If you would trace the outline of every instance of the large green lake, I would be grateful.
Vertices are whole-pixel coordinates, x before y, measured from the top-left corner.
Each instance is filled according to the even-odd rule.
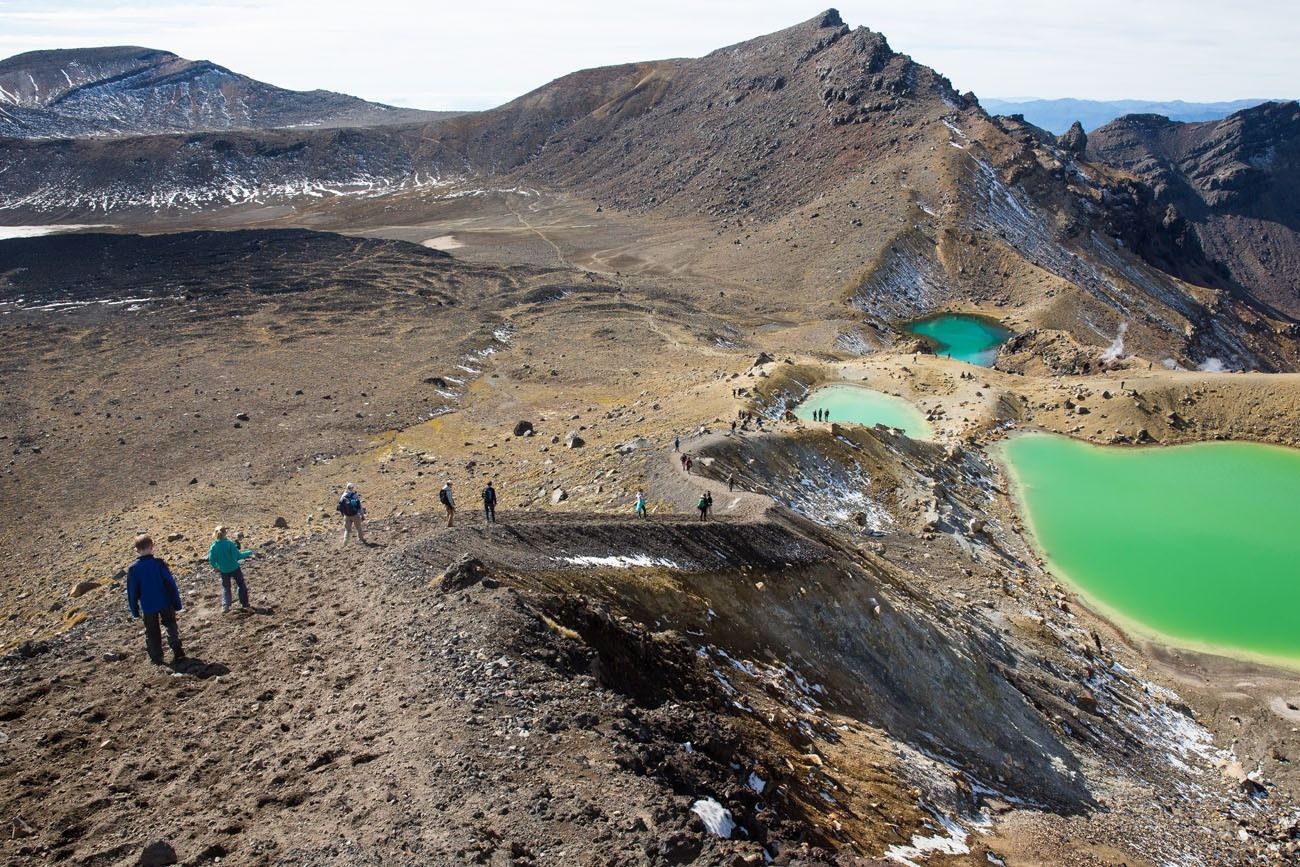
[[[901,398],[863,387],[849,384],[831,384],[817,389],[795,409],[795,415],[806,420],[813,420],[815,410],[827,411],[826,421],[858,424],[870,427],[879,424],[902,429],[912,439],[929,439],[933,437],[933,430],[919,410],[911,403]]]
[[[904,330],[926,339],[933,347],[937,355],[949,356],[954,359],[981,366],[991,366],[995,361],[999,347],[1012,336],[1012,332],[994,321],[983,317],[959,314],[942,314],[913,321],[904,325]]]
[[[1168,447],[1124,448],[1095,446],[1052,434],[1021,434],[1006,442],[1001,449],[1035,539],[1054,569],[1107,611],[1140,630],[1157,633],[1175,644],[1300,662],[1300,511],[1300,450],[1246,443],[1220,442]]]

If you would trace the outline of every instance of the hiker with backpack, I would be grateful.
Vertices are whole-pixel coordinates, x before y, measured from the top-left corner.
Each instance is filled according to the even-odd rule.
[[[179,636],[176,615],[183,607],[177,584],[165,562],[153,556],[153,540],[147,535],[139,535],[133,544],[137,559],[128,569],[126,590],[128,603],[132,616],[144,620],[147,653],[152,664],[163,665],[161,627],[166,629],[174,664],[183,661],[185,657]]]
[[[647,518],[647,509],[646,496],[643,489],[638,488],[636,492],[635,503],[635,513],[639,518],[643,519]]]
[[[447,516],[447,527],[452,527],[454,523],[455,506],[451,481],[447,480],[439,492],[439,500],[446,510]]]
[[[490,524],[496,524],[495,509],[497,501],[497,495],[492,482],[490,480],[482,492],[482,498],[485,517],[486,522]]]
[[[345,492],[339,499],[336,509],[344,518],[345,530],[342,546],[346,546],[354,528],[361,544],[368,547],[369,543],[365,540],[362,526],[365,515],[365,511],[354,483],[348,482],[345,487]]]
[[[708,492],[702,493],[697,502],[697,507],[700,516],[699,520],[704,522],[707,518],[707,513],[710,502]]]
[[[222,589],[222,613],[230,612],[232,600],[231,585],[233,580],[236,586],[241,610],[246,612],[250,610],[248,591],[240,563],[254,553],[250,550],[242,552],[236,543],[227,538],[227,527],[220,525],[214,530],[214,539],[208,553],[208,562],[221,577]]]

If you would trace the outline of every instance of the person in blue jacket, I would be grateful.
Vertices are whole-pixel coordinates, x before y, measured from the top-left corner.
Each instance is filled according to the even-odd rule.
[[[178,631],[176,612],[183,608],[177,584],[166,564],[153,556],[153,541],[148,535],[141,535],[136,538],[134,547],[138,558],[128,569],[127,582],[127,599],[133,617],[144,617],[146,645],[150,661],[156,665],[163,665],[160,625],[166,628],[174,663],[185,659]]]
[[[241,610],[246,612],[250,610],[248,591],[240,562],[253,555],[252,551],[241,551],[236,543],[227,538],[227,529],[223,524],[215,528],[214,539],[208,553],[208,563],[220,574],[222,586],[222,613],[230,611],[232,600],[232,579],[236,586]]]

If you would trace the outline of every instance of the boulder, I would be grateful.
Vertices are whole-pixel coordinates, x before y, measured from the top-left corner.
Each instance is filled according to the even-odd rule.
[[[513,429],[513,435],[517,437],[530,436],[535,433],[534,425],[530,422],[525,420],[520,420],[515,425]]]
[[[239,421],[246,422],[250,420],[250,418],[248,414],[244,412],[236,413],[235,419]]]
[[[552,492],[550,498],[552,504],[556,505],[568,499],[567,492],[561,488],[555,488]]]
[[[140,867],[162,867],[179,863],[179,859],[173,847],[164,841],[156,841],[146,846],[140,855],[136,863]]]
[[[174,542],[183,541],[185,538],[184,534],[179,532],[175,532],[167,535],[166,540],[169,542]]]
[[[774,357],[765,352],[760,352],[750,367],[759,367],[771,363],[775,361]]]
[[[566,446],[571,449],[585,446],[585,441],[576,431],[572,431],[567,434],[564,442]]]
[[[101,586],[98,582],[88,580],[84,580],[77,583],[71,590],[69,594],[71,598],[79,598],[89,592]]]
[[[278,529],[287,529],[289,525],[287,519],[282,516],[278,516],[274,519],[273,526]]]
[[[450,592],[465,589],[482,580],[488,571],[481,561],[468,555],[463,555],[446,568],[438,581],[437,588],[442,592]]]

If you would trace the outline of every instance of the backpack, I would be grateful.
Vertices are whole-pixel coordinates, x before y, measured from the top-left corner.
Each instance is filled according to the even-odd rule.
[[[359,497],[354,493],[344,495],[340,499],[337,506],[337,511],[345,516],[356,516],[360,511]]]
[[[450,504],[447,492],[445,488],[439,490],[439,501],[445,506],[449,506]]]

